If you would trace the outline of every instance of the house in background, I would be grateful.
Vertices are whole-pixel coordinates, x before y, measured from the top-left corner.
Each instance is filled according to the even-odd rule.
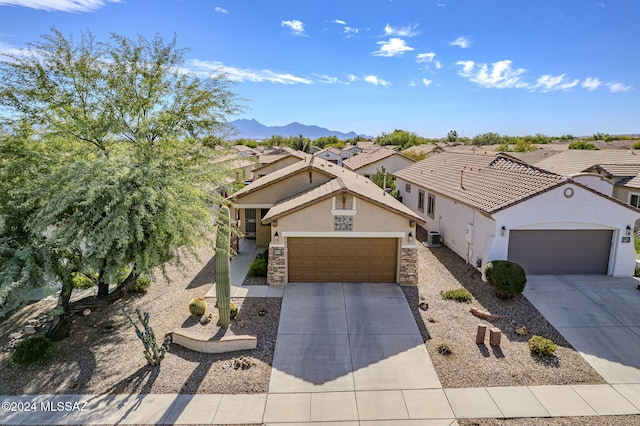
[[[253,157],[259,155],[260,153],[252,148],[248,146],[244,145],[236,145],[232,147],[235,151],[236,151],[238,155],[245,157]]]
[[[348,151],[344,151],[338,148],[333,147],[329,147],[316,152],[313,155],[324,160],[328,161],[341,167],[344,160],[350,158],[353,154]]]
[[[486,263],[498,259],[507,259],[521,264],[528,274],[606,274],[614,276],[632,276],[635,268],[635,252],[632,233],[634,223],[640,216],[640,210],[610,196],[613,192],[612,183],[596,175],[581,175],[573,178],[535,167],[506,155],[446,153],[431,156],[395,173],[397,188],[405,205],[421,216],[428,231],[437,232],[444,243],[473,266],[481,270]]]
[[[389,173],[393,173],[399,170],[409,166],[416,161],[395,151],[382,147],[377,149],[368,153],[363,153],[343,161],[343,167],[368,178],[383,168]]]
[[[266,154],[259,156],[259,164],[253,174],[254,176],[254,180],[267,175],[304,159],[306,154],[300,151],[294,151],[276,154]]]
[[[425,223],[418,215],[364,177],[309,154],[304,159],[256,180],[230,197],[234,204],[234,215],[245,238],[255,238],[258,246],[269,248],[268,284],[281,285],[290,282],[385,282],[405,284],[418,284],[418,262],[416,238],[416,225]]]

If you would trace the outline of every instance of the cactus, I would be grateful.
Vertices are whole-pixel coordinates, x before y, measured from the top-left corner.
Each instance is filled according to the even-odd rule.
[[[150,366],[159,366],[171,344],[171,335],[166,335],[162,345],[158,347],[155,334],[149,323],[149,313],[147,312],[142,313],[140,309],[136,309],[138,321],[142,324],[143,328],[141,329],[130,315],[126,311],[123,305],[120,305],[120,309],[135,329],[136,334],[142,342],[144,346],[144,355],[147,361]]]
[[[206,311],[207,306],[207,302],[202,298],[193,298],[189,303],[189,312],[194,316],[199,316],[203,315]]]
[[[219,313],[219,320],[221,328],[228,328],[230,320],[230,212],[228,206],[222,206],[219,213],[218,226],[216,240],[216,296]]]

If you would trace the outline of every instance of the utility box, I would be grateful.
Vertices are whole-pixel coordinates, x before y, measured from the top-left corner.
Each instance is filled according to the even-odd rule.
[[[428,231],[427,240],[427,245],[430,246],[440,246],[441,244],[441,236],[440,232],[436,231]]]

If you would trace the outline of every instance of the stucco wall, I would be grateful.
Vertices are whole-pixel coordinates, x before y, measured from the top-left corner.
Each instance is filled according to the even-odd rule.
[[[306,170],[291,176],[286,179],[267,186],[250,193],[243,195],[235,201],[241,208],[243,204],[268,204],[272,205],[279,201],[291,196],[316,187],[328,182],[332,178],[313,170],[311,182],[309,178],[309,171]]]
[[[272,163],[265,165],[259,169],[255,170],[255,175],[254,179],[261,177],[259,176],[264,176],[273,172],[303,160],[295,156],[288,156]]]
[[[391,156],[379,161],[358,169],[354,171],[360,175],[372,175],[376,173],[383,166],[388,173],[393,173],[410,165],[413,164],[413,161],[400,155],[393,155]]]
[[[613,183],[607,179],[599,175],[591,174],[579,174],[572,177],[574,181],[578,182],[608,196],[613,196]]]

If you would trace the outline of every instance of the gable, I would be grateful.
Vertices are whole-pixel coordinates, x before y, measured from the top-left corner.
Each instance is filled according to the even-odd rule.
[[[295,173],[289,174],[278,180],[267,185],[261,186],[253,190],[238,195],[234,202],[239,205],[246,204],[268,204],[273,205],[280,201],[291,197],[302,192],[318,187],[330,181],[332,177],[313,169],[304,169]],[[265,178],[264,177],[257,180],[254,184]]]

